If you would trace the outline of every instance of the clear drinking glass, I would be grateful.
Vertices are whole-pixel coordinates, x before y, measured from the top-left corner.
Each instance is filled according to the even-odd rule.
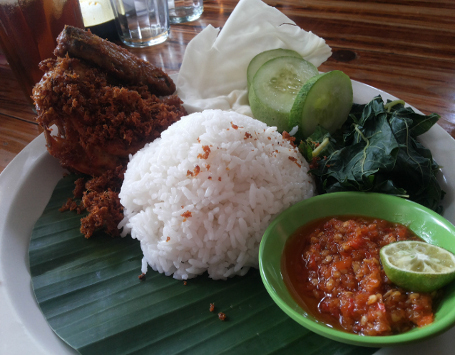
[[[145,47],[158,44],[163,42],[168,38],[170,25],[169,26],[168,0],[111,0],[112,7],[116,21],[117,31],[122,42],[131,47]]]
[[[169,11],[170,23],[174,24],[193,21],[197,19],[202,15],[203,11],[203,0],[168,0],[169,7]]]

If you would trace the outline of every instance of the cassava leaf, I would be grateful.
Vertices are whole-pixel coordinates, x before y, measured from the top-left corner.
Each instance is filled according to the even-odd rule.
[[[426,132],[438,121],[440,117],[438,114],[434,113],[427,115],[422,115],[415,112],[409,107],[406,107],[402,104],[398,104],[391,107],[390,111],[393,117],[408,118],[411,123],[409,127],[411,136],[416,137]]]
[[[404,107],[402,103],[389,102],[385,105],[382,99],[379,95],[366,105],[354,104],[347,120],[340,130],[330,137],[331,146],[336,148],[331,154],[323,155],[318,155],[318,160],[314,162],[314,151],[312,157],[311,173],[315,176],[319,194],[340,191],[351,191],[380,192],[408,198],[441,213],[440,202],[444,195],[436,178],[440,167],[433,159],[430,151],[418,142],[416,137],[431,128],[440,117],[435,113],[427,116],[416,113],[410,107]],[[301,142],[301,147],[308,146],[308,141],[315,146],[321,142],[321,134],[309,136],[306,142]]]
[[[59,208],[71,194],[74,178],[70,176],[60,181],[41,217],[36,224],[30,241],[29,258],[33,289],[38,303],[51,328],[66,342],[81,354],[288,354],[372,354],[377,349],[351,346],[324,338],[301,327],[278,308],[267,293],[257,270],[251,270],[243,277],[237,277],[224,281],[215,281],[203,276],[183,282],[152,271],[148,272],[145,281],[139,281],[142,253],[138,241],[131,238],[112,238],[101,233],[86,239],[79,232],[81,215],[71,212],[59,212]],[[225,312],[227,320],[218,320],[217,312]],[[215,312],[209,312],[210,303],[215,303]]]

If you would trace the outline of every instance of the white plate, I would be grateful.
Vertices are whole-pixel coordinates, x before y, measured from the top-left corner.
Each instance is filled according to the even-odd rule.
[[[25,148],[5,169],[0,176],[0,354],[37,354],[50,355],[77,354],[74,350],[56,336],[48,325],[35,300],[31,286],[31,281],[28,264],[28,244],[33,227],[45,207],[58,180],[62,177],[63,171],[56,160],[46,152],[44,135],[40,135]],[[455,224],[455,167],[453,163],[455,152],[455,140],[437,124],[430,131],[420,137],[421,142],[431,150],[436,160],[442,167],[443,175],[440,180],[442,187],[447,193],[444,199],[445,217]],[[448,355],[453,353],[450,344],[455,335],[455,327],[442,335],[419,344],[396,348],[383,348],[377,353],[383,355],[391,355],[407,353]],[[397,99],[390,95],[367,85],[353,81],[354,99],[355,103],[366,103],[379,94],[385,99]]]

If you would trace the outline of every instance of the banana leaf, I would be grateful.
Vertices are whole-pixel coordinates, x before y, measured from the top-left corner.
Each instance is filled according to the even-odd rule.
[[[86,240],[79,232],[81,215],[74,212],[60,212],[59,209],[71,194],[75,177],[67,176],[58,183],[48,204],[33,230],[29,250],[30,269],[33,289],[38,303],[50,326],[61,339],[82,354],[278,354],[372,354],[376,349],[351,346],[324,338],[303,328],[282,312],[274,303],[263,286],[258,270],[250,270],[246,276],[233,278],[226,281],[215,281],[203,276],[183,282],[152,271],[148,272],[144,281],[139,279],[142,255],[138,241],[129,238],[113,238],[100,232]],[[224,313],[227,318],[223,321],[219,319],[218,312]],[[216,306],[213,312],[209,310],[211,302]]]

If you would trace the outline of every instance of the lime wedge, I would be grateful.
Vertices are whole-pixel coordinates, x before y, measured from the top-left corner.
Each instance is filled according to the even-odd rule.
[[[431,292],[440,288],[449,283],[455,279],[455,255],[452,253],[440,247],[425,242],[417,241],[401,241],[385,245],[380,251],[380,257],[385,272],[390,281],[403,288],[411,291],[420,292]]]

